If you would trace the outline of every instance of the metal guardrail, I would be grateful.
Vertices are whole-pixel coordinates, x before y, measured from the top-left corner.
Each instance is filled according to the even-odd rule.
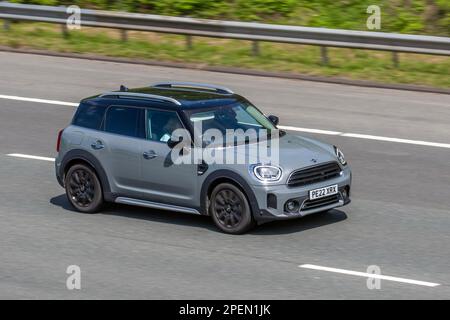
[[[450,38],[444,37],[398,34],[377,32],[319,28],[227,21],[199,19],[119,12],[92,10],[82,9],[81,14],[81,26],[97,27],[179,34],[188,36],[188,45],[191,46],[191,36],[200,36],[254,41],[253,49],[256,54],[258,50],[257,45],[258,41],[314,45],[322,47],[322,60],[326,59],[326,47],[338,47],[390,51],[395,53],[400,52],[450,56]],[[0,19],[7,21],[11,20],[45,22],[65,25],[69,16],[66,12],[66,7],[59,7],[19,4],[4,2],[0,2]]]

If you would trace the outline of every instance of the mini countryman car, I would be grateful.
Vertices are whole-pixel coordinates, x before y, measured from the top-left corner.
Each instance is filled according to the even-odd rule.
[[[257,224],[275,220],[297,218],[343,206],[350,202],[352,174],[341,150],[334,146],[309,138],[290,134],[277,128],[278,120],[276,116],[266,116],[245,98],[224,87],[193,83],[160,83],[148,87],[131,89],[121,86],[120,90],[108,92],[82,100],[70,125],[59,133],[57,145],[56,174],[59,184],[65,188],[68,200],[78,211],[86,213],[100,212],[105,202],[110,202],[210,216],[219,229],[226,233],[237,234],[244,233]],[[214,156],[213,162],[202,154]],[[175,134],[184,130],[185,135]]]

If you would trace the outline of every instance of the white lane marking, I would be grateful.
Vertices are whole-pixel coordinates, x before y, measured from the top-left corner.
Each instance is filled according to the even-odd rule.
[[[78,103],[64,102],[65,101],[49,100],[43,99],[31,98],[15,96],[4,95],[0,95],[0,99],[5,99],[23,101],[39,103],[50,104],[59,105],[72,106],[76,106],[80,105]]]
[[[403,139],[386,137],[369,135],[361,134],[347,133],[343,133],[345,134],[341,134],[341,136],[348,137],[365,139],[383,141],[410,144],[428,146],[438,147],[445,148],[450,148],[450,144],[443,143],[439,143],[423,141],[415,140]]]
[[[325,271],[344,274],[349,275],[358,276],[368,278],[372,278],[385,280],[405,283],[418,285],[431,287],[435,287],[441,284],[436,283],[421,281],[410,279],[382,275],[367,273],[335,268],[326,267],[308,264],[299,265],[300,268],[312,269],[314,270]]]
[[[291,126],[277,126],[281,129],[294,131],[311,133],[329,135],[335,135],[345,137],[364,139],[380,141],[399,143],[427,146],[445,148],[450,148],[450,144],[444,143],[429,142],[427,141],[414,140],[395,138],[362,134],[354,133],[346,133],[342,132],[307,128],[303,128]],[[4,95],[0,95],[0,99],[6,99],[39,103],[59,105],[72,106],[76,107],[80,104],[77,103],[67,102],[54,100],[50,100],[31,98],[15,96]]]
[[[7,154],[7,156],[21,158],[37,160],[53,162],[56,160],[53,158],[45,157],[29,155],[21,154]]]
[[[278,126],[280,129],[311,133],[312,133],[341,136],[344,137],[372,140],[390,142],[416,145],[446,148],[450,149],[450,144],[444,143],[429,142],[427,141],[414,140],[395,138],[380,136],[352,133],[346,133],[334,131],[319,130],[317,129],[301,128],[286,126]]]
[[[303,132],[313,133],[331,135],[341,135],[343,134],[342,132],[323,130],[306,128],[302,128],[289,126],[278,126],[278,128],[285,130],[289,130]]]

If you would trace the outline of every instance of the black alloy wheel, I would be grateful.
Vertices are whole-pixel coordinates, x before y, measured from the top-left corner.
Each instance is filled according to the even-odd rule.
[[[254,222],[248,201],[244,193],[239,188],[232,184],[228,183],[223,183],[215,187],[210,198],[210,212],[215,223],[222,231],[232,234],[241,234],[247,231],[254,226]]]
[[[101,184],[95,172],[89,166],[82,164],[78,164],[71,167],[66,174],[65,182],[66,194],[70,203],[80,212],[89,213],[98,212],[103,204],[103,198]]]

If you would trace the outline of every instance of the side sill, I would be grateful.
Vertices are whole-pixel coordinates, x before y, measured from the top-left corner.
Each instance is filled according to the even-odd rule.
[[[139,206],[144,207],[156,209],[166,210],[185,213],[200,215],[200,212],[197,210],[192,208],[184,207],[173,205],[142,200],[130,198],[122,197],[117,197],[115,200],[116,203],[131,205]]]

